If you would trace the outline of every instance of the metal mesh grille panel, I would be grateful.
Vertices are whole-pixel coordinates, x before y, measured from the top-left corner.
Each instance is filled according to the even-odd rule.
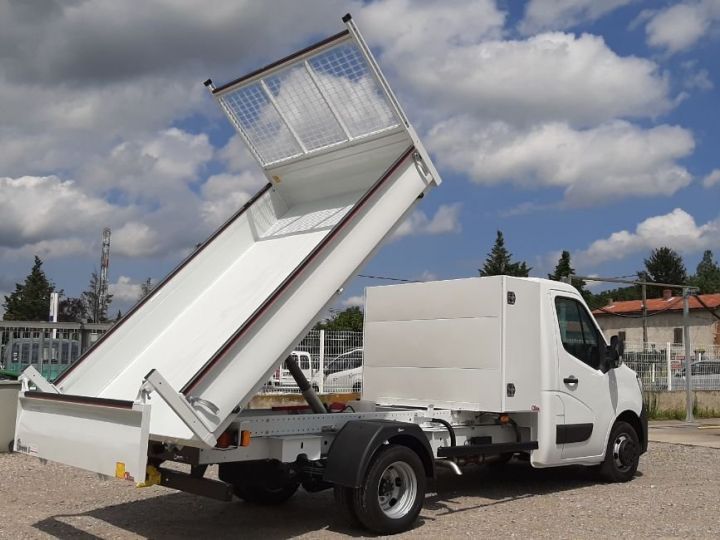
[[[374,79],[360,51],[355,45],[343,44],[309,59],[309,63],[318,76],[318,84],[336,108],[352,137],[356,138],[390,128],[398,125],[398,121],[387,102],[379,86]]]
[[[269,163],[302,154],[301,150],[287,126],[272,104],[259,83],[255,83],[241,88],[221,98],[230,112],[236,123],[237,127],[243,131],[252,148],[263,163]]]
[[[263,78],[233,89],[219,98],[225,109],[262,165],[266,166],[399,126],[399,121],[372,73],[363,54],[355,43],[343,42],[316,54],[299,60]]]
[[[273,95],[279,110],[293,128],[307,150],[313,150],[343,141],[347,139],[324,98],[308,73],[304,64],[287,69],[276,75],[266,78],[265,82]]]

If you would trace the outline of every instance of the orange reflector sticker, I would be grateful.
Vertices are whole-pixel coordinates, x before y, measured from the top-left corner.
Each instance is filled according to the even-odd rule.
[[[249,446],[249,445],[251,441],[251,432],[246,430],[242,430],[241,433],[240,442],[240,446],[244,447]]]
[[[116,478],[123,479],[127,478],[126,477],[126,471],[125,464],[121,462],[116,462],[115,474]]]

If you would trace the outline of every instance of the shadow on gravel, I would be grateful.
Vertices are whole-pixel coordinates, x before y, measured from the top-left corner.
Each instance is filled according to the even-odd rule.
[[[599,483],[598,477],[593,470],[580,466],[543,469],[534,469],[526,462],[515,461],[506,465],[494,466],[468,466],[463,471],[463,475],[459,477],[444,471],[442,475],[438,475],[435,485],[436,493],[426,498],[425,508],[438,512],[437,516],[475,510],[527,498],[581,488]],[[456,500],[462,497],[476,497],[485,499],[482,503],[468,506],[466,501],[462,505]]]
[[[225,503],[177,492],[172,492],[152,498],[99,508],[84,513],[56,515],[33,524],[35,528],[55,537],[89,539],[123,536],[129,532],[148,538],[207,537],[218,538],[260,538],[264,539],[295,536],[324,530],[356,537],[368,535],[367,531],[350,528],[336,512],[331,491],[309,494],[302,491],[281,507],[259,507],[240,502]],[[467,467],[459,478],[443,470],[430,488],[417,529],[422,529],[424,523],[437,520],[445,515],[476,510],[522,499],[586,487],[597,483],[597,478],[592,471],[582,467],[534,469],[526,462],[514,462],[501,467]],[[479,504],[457,500],[462,497],[477,497]]]

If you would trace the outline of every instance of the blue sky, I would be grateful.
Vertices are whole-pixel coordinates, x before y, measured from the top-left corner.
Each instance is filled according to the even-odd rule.
[[[705,248],[720,253],[720,0],[648,1],[617,0],[408,2],[404,1],[213,2],[212,8],[179,1],[148,1],[140,9],[107,0],[26,3],[0,0],[0,293],[6,293],[29,271],[34,253],[42,256],[48,275],[69,295],[78,295],[99,262],[99,241],[104,225],[113,228],[110,277],[116,300],[110,311],[130,307],[146,277],[158,280],[262,185],[264,179],[201,84],[209,76],[220,84],[343,28],[339,17],[350,10],[372,47],[385,73],[440,169],[445,183],[426,198],[390,245],[368,264],[363,273],[413,279],[449,278],[475,275],[500,228],[515,258],[526,260],[539,277],[552,270],[560,250],[569,249],[578,272],[614,276],[633,274],[653,247],[668,245],[680,251],[692,272]],[[342,300],[351,305],[372,280],[356,278]]]

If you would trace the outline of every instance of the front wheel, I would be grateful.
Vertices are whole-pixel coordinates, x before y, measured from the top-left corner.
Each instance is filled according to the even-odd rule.
[[[634,428],[629,424],[620,420],[614,426],[610,434],[604,460],[600,467],[600,474],[606,481],[613,482],[628,482],[635,474],[639,465],[640,449],[639,438]]]
[[[408,530],[416,520],[424,502],[426,483],[425,471],[420,458],[413,450],[401,445],[390,445],[381,449],[373,458],[362,486],[352,491],[354,512],[359,521],[368,529],[379,534],[393,534]]]

